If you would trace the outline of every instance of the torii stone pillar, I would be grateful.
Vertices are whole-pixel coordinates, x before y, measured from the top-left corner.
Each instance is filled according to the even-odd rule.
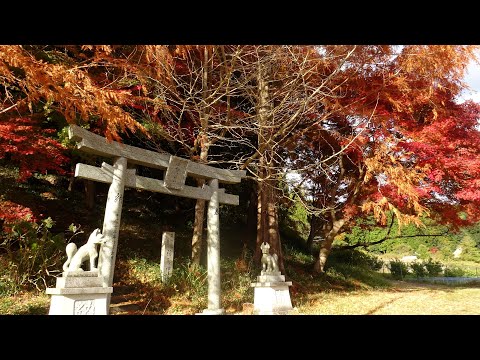
[[[99,269],[100,273],[103,277],[103,287],[112,287],[115,262],[117,250],[120,224],[123,201],[125,182],[125,176],[127,168],[127,159],[123,157],[119,157],[114,159],[113,172],[113,177],[112,182],[109,188],[105,211],[102,235],[106,238],[100,249],[99,260]],[[109,293],[107,304],[108,309],[111,296]]]
[[[208,286],[208,308],[203,311],[202,314],[213,315],[225,314],[225,310],[221,306],[221,288],[220,265],[220,235],[219,212],[218,189],[219,191],[218,179],[213,179],[208,183],[212,190],[212,195],[208,204],[207,221],[207,228],[208,232],[207,239],[207,248]]]

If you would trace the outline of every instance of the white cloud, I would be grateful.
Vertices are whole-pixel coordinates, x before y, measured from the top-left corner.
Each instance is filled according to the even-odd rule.
[[[467,67],[466,75],[464,79],[467,84],[470,88],[470,90],[464,90],[458,100],[459,104],[463,102],[470,99],[476,102],[480,102],[480,65],[479,65],[472,61]],[[480,59],[480,52],[477,52],[477,55]]]
[[[471,94],[462,95],[459,99],[459,103],[462,103],[467,100],[472,100],[475,102],[480,102],[480,90]]]

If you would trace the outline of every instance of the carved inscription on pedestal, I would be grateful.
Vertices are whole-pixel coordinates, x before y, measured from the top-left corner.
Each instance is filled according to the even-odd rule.
[[[76,300],[74,304],[74,315],[94,315],[95,311],[94,300]]]

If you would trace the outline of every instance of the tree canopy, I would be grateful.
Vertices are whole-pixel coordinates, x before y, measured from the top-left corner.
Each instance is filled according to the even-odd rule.
[[[139,143],[143,146],[224,167],[247,169],[250,177],[256,183],[257,233],[257,256],[260,243],[267,240],[282,260],[277,207],[286,171],[298,172],[302,181],[294,189],[311,215],[310,240],[321,234],[325,240],[315,269],[322,271],[335,236],[355,226],[357,220],[373,214],[378,224],[385,226],[392,213],[401,225],[414,224],[422,227],[422,217],[428,216],[456,228],[480,221],[479,105],[472,102],[457,105],[456,98],[465,86],[462,81],[468,61],[475,60],[475,46],[447,45],[268,45],[174,45],[162,46],[118,45],[20,46],[0,46],[0,155],[20,164],[22,181],[35,171],[56,171],[62,174],[67,161],[63,147],[42,129],[55,127],[59,130],[68,123],[83,124],[109,139]],[[204,204],[197,203],[197,235],[202,229]],[[41,134],[28,144],[23,141],[26,132]]]

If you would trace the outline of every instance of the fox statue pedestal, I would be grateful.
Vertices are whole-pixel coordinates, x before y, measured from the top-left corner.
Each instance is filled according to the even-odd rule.
[[[257,277],[257,282],[250,285],[254,288],[254,314],[263,315],[277,315],[286,314],[293,309],[290,298],[289,287],[293,283],[285,281],[285,276],[279,271],[278,262],[278,257],[276,254],[270,255],[270,245],[264,241],[260,247],[263,255],[261,260],[262,266],[261,275]]]
[[[105,238],[97,227],[90,235],[87,243],[77,249],[76,243],[69,243],[66,248],[67,260],[63,265],[63,270],[62,277],[56,278],[56,288],[46,288],[46,294],[52,295],[49,315],[108,315],[109,296],[113,291],[113,287],[104,286],[104,277],[100,275],[96,265],[96,260],[98,257],[97,245],[105,243]],[[89,271],[85,271],[80,267],[85,263],[90,265]]]
[[[285,276],[278,272],[274,273],[266,274],[257,277],[257,282],[250,285],[254,288],[254,314],[259,315],[279,315],[286,314],[293,309],[290,298],[289,287],[293,283],[285,281]]]
[[[56,288],[50,288],[46,289],[46,293],[52,296],[49,315],[108,315],[107,300],[108,294],[113,293],[113,287],[102,287],[102,277],[98,275],[98,270],[88,271],[83,271],[70,271],[64,272],[62,277],[57,278]]]

